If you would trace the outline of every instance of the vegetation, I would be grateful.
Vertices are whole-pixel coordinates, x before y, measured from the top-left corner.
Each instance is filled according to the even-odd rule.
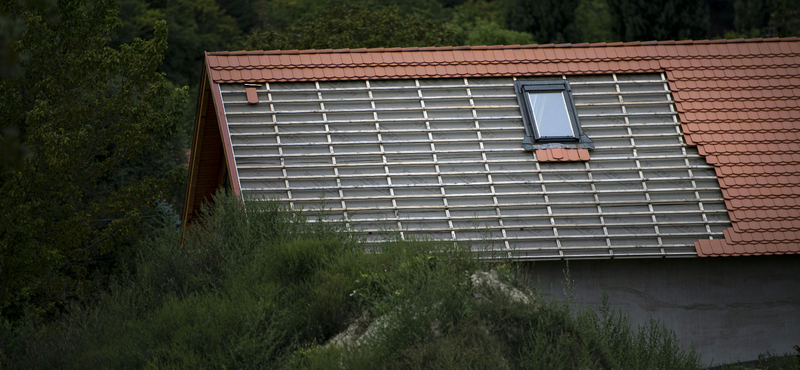
[[[159,232],[142,243],[136,258],[125,261],[125,270],[93,303],[73,303],[58,320],[41,322],[31,315],[13,328],[5,321],[1,339],[3,360],[12,369],[236,368],[341,369],[499,368],[572,369],[576,368],[699,369],[697,357],[680,349],[672,334],[655,322],[636,332],[607,302],[598,314],[590,310],[572,311],[569,301],[546,301],[512,265],[479,263],[468,250],[451,244],[421,241],[389,242],[367,251],[362,243],[335,223],[307,223],[302,214],[290,211],[273,202],[248,202],[247,218],[236,197],[218,196],[214,208],[205,208],[204,227],[190,229],[182,246],[179,231],[167,220]],[[354,323],[367,332],[350,340],[330,341]],[[495,286],[478,277],[497,278]],[[475,273],[488,268],[496,272],[489,274]]]
[[[613,37],[622,41],[681,39],[701,39],[708,38],[710,29],[709,8],[707,3],[694,0],[663,0],[643,2],[636,0],[615,0],[609,2],[609,10],[611,17],[611,29]]]
[[[25,21],[25,30],[13,44],[14,50],[26,57],[20,63],[22,75],[0,81],[0,112],[0,126],[19,135],[30,157],[15,166],[3,167],[0,173],[0,254],[0,305],[5,315],[17,315],[22,308],[44,311],[72,296],[80,296],[91,290],[90,278],[93,271],[110,267],[103,263],[110,253],[131,242],[127,237],[136,233],[148,211],[173,182],[186,176],[179,161],[160,156],[171,145],[180,145],[174,140],[179,128],[186,95],[185,89],[174,89],[162,74],[156,72],[166,48],[167,28],[165,22],[157,22],[153,39],[135,41],[115,49],[107,47],[114,28],[118,25],[114,0],[62,1],[58,3],[58,18],[46,18],[39,12],[6,4],[5,10]]]
[[[310,21],[293,25],[282,31],[270,30],[251,34],[245,44],[245,48],[250,50],[305,49],[368,48],[387,47],[453,45],[455,40],[453,31],[417,14],[402,16],[398,7],[392,6],[377,10],[372,10],[355,6],[335,6],[322,10],[313,16]]]
[[[800,346],[795,345],[794,348],[796,352],[795,354],[774,355],[769,353],[759,355],[757,360],[743,363],[733,364],[728,364],[710,368],[713,370],[773,370],[796,370],[800,369]]]
[[[508,24],[511,28],[520,31],[532,33],[534,39],[541,43],[571,43],[580,42],[580,34],[576,20],[576,14],[575,10],[579,4],[579,0],[552,0],[536,1],[514,0],[509,2],[510,6],[506,8]]]
[[[4,368],[128,368],[184,367],[387,368],[455,367],[528,368],[697,368],[694,355],[680,351],[672,336],[656,323],[638,332],[629,328],[624,318],[606,307],[598,313],[571,310],[569,302],[546,301],[509,265],[484,266],[458,247],[421,241],[386,243],[374,254],[335,224],[306,224],[300,216],[267,202],[246,221],[238,203],[226,197],[206,215],[205,228],[192,230],[182,246],[176,232],[189,142],[204,51],[250,49],[280,49],[513,44],[729,37],[800,36],[800,0],[661,0],[655,3],[627,0],[325,0],[0,0],[0,195],[0,365]],[[481,292],[471,276],[486,268],[498,270],[501,281],[526,293],[533,304],[511,299],[505,294]],[[332,338],[355,323],[355,331],[377,326],[375,336],[360,345],[329,345]],[[765,366],[782,361],[767,356]]]

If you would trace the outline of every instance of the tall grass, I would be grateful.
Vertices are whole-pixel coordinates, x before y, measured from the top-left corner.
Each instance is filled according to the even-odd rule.
[[[276,202],[247,202],[247,216],[236,198],[222,195],[215,198],[215,206],[206,208],[201,227],[192,227],[181,246],[179,232],[169,226],[142,245],[137,257],[111,287],[93,302],[72,305],[68,313],[51,322],[1,323],[0,363],[11,369],[203,369],[207,368],[252,369],[700,369],[696,355],[680,350],[674,336],[656,323],[637,331],[630,328],[626,318],[606,305],[597,313],[589,310],[573,311],[566,301],[545,300],[512,264],[488,264],[478,261],[466,246],[430,241],[393,241],[368,249],[339,223],[307,222],[303,215],[283,208]],[[528,301],[513,299],[495,287],[474,284],[471,276],[478,270],[494,269],[502,283],[527,293]],[[342,345],[330,342],[338,333],[355,327],[361,338]]]

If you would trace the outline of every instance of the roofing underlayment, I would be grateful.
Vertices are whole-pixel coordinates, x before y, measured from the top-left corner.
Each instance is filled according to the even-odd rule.
[[[800,38],[774,39],[645,42],[597,44],[323,50],[214,52],[206,55],[207,70],[217,116],[224,123],[220,84],[268,83],[302,81],[344,81],[465,78],[496,77],[559,76],[630,74],[664,74],[673,98],[685,142],[694,146],[716,172],[732,227],[724,231],[724,238],[702,239],[694,243],[698,256],[725,256],[800,253]],[[536,151],[540,161],[587,160],[585,150],[563,150]],[[235,167],[228,128],[221,124],[220,129],[228,156],[228,168]],[[241,193],[238,171],[230,171],[234,192]],[[255,89],[247,87],[247,101],[258,100]]]

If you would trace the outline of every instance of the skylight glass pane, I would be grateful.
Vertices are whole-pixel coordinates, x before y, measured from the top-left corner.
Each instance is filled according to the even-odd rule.
[[[529,92],[527,95],[534,117],[534,126],[540,138],[557,137],[576,137],[573,129],[565,99],[561,92]]]

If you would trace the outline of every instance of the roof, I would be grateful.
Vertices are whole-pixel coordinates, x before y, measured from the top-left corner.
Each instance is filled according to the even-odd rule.
[[[800,38],[773,38],[769,39],[645,42],[598,44],[366,49],[214,52],[207,53],[206,60],[211,84],[343,80],[433,78],[666,72],[687,144],[695,145],[708,163],[714,165],[733,227],[725,231],[725,239],[701,240],[694,244],[699,256],[732,256],[800,253],[800,122]]]

